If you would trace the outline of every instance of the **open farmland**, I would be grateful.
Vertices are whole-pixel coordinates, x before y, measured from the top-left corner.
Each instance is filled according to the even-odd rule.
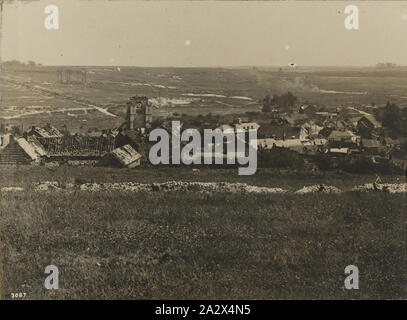
[[[392,101],[404,106],[407,100],[407,71],[403,68],[384,70],[372,68],[299,68],[294,70],[273,68],[242,68],[238,69],[220,68],[174,68],[98,67],[71,67],[70,70],[86,70],[87,78],[86,83],[58,83],[57,72],[59,67],[26,67],[14,70],[7,70],[2,73],[1,89],[2,93],[0,117],[4,123],[23,124],[25,128],[50,122],[58,126],[65,124],[74,132],[83,132],[97,128],[113,128],[120,124],[125,114],[125,104],[130,96],[139,95],[147,95],[155,106],[153,116],[167,116],[177,112],[191,115],[206,114],[236,114],[261,110],[261,101],[266,94],[280,94],[289,90],[298,96],[300,100],[333,106],[375,103],[379,105]]]

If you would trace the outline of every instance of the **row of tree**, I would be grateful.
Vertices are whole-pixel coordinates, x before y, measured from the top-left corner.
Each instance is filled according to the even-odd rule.
[[[15,60],[11,60],[9,61],[4,61],[2,62],[2,66],[7,68],[8,67],[13,67],[11,68],[18,67],[32,67],[41,66],[41,64],[30,60],[26,62]]]

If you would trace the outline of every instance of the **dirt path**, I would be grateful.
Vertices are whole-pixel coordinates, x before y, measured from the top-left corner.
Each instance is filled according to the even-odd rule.
[[[74,98],[68,95],[54,91],[36,84],[32,84],[25,82],[22,79],[21,82],[16,82],[18,81],[12,79],[4,78],[3,81],[13,86],[20,86],[37,93],[62,99],[67,100],[74,103],[94,109],[106,115],[113,117],[118,117],[115,114],[111,113],[104,108],[98,106],[88,101],[77,99],[79,98]],[[53,111],[46,111],[46,113],[51,112],[55,112]],[[24,115],[19,115],[20,117]]]

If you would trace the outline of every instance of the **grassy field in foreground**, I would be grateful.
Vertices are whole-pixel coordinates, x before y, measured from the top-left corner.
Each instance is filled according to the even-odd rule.
[[[274,298],[323,298],[327,299],[350,298],[407,298],[406,283],[406,233],[405,216],[407,203],[403,194],[358,193],[293,195],[213,194],[162,192],[153,193],[85,192],[38,193],[30,191],[23,193],[9,193],[0,195],[1,257],[3,268],[3,298],[10,298],[10,292],[25,292],[28,298],[97,299],[212,298],[216,299],[247,298],[269,299]],[[360,290],[344,290],[344,268],[351,264],[358,266],[360,274]],[[60,273],[60,289],[51,291],[44,289],[45,267],[50,264],[58,266]]]

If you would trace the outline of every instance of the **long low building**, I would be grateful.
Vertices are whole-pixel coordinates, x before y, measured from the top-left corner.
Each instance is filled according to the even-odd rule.
[[[61,162],[81,160],[86,161],[96,161],[100,159],[104,156],[112,152],[115,148],[115,144],[114,139],[103,137],[87,137],[79,136],[57,137],[45,137],[29,136],[26,138],[21,137],[17,138],[10,134],[8,143],[0,152],[0,164],[6,165],[27,164],[46,162]]]
[[[327,144],[327,140],[319,138],[320,139],[308,140],[294,139],[278,140],[270,138],[265,139],[257,139],[257,145],[258,149],[269,150],[276,148],[285,148],[303,154],[313,154],[317,153],[319,149]]]
[[[267,149],[271,149],[275,146],[276,147],[291,148],[299,147],[314,146],[322,146],[326,144],[327,140],[326,139],[304,140],[298,139],[294,139],[278,140],[270,138],[265,138],[267,139],[257,139],[257,144],[259,148]]]
[[[75,158],[82,159],[89,158],[100,158],[109,153],[115,149],[115,142],[114,138],[104,137],[70,136],[65,137],[48,137],[50,138],[39,137],[35,138],[43,147],[48,157],[56,159]]]

